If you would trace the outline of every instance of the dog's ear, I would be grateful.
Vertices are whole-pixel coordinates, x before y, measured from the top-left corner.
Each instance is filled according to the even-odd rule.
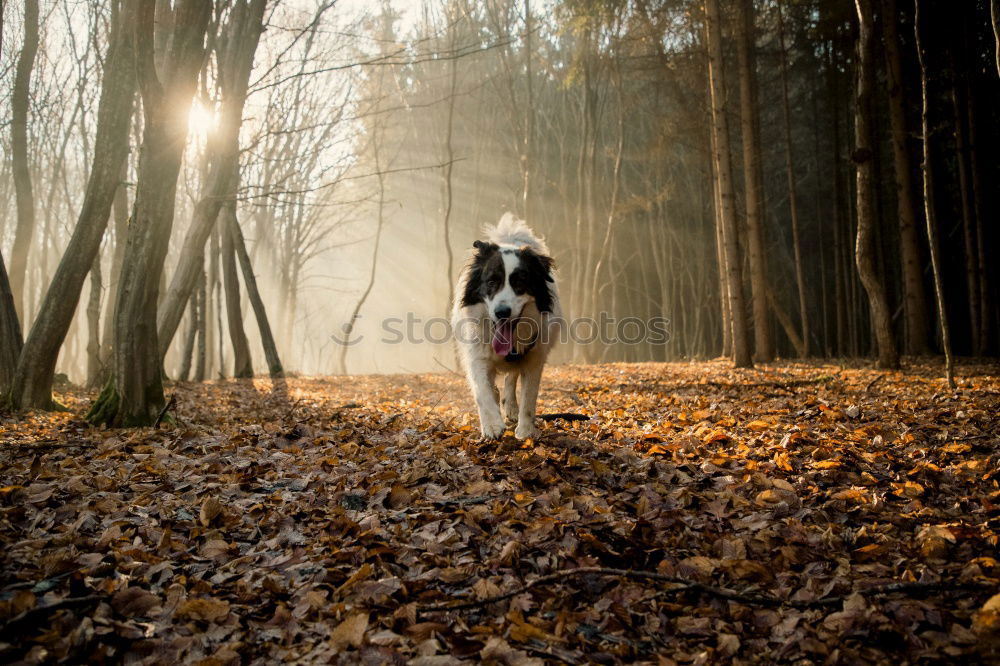
[[[477,256],[487,256],[498,250],[499,246],[495,243],[479,240],[473,242],[473,246],[477,251]]]
[[[477,251],[468,267],[468,276],[462,296],[462,306],[464,307],[483,302],[481,293],[482,285],[482,276],[485,264],[492,255],[499,250],[499,246],[491,242],[476,240],[473,245]]]
[[[554,265],[553,258],[536,252],[528,246],[524,246],[518,253],[523,264],[527,268],[529,276],[529,290],[535,301],[539,312],[551,312],[553,299],[548,283],[553,283],[554,279],[551,272]]]
[[[537,253],[529,246],[526,245],[521,247],[519,254],[527,263],[540,271],[544,275],[544,279],[549,282],[554,282],[551,272],[554,267],[554,261],[551,257]]]

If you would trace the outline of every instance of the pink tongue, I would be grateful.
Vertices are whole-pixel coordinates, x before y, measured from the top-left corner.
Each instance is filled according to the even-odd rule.
[[[492,340],[492,346],[493,350],[497,355],[506,356],[513,350],[513,323],[511,319],[506,319],[499,323],[495,328]]]

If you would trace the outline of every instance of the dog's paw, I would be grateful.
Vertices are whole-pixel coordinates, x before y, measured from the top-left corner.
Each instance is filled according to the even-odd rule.
[[[495,422],[483,422],[481,425],[481,434],[483,440],[498,440],[503,437],[505,429],[505,425],[501,419]]]
[[[504,417],[507,424],[512,425],[516,423],[518,419],[518,408],[516,403],[509,404],[504,402],[503,409]]]
[[[531,438],[537,438],[540,433],[533,423],[529,422],[527,423],[519,423],[515,431],[515,437],[520,440]]]

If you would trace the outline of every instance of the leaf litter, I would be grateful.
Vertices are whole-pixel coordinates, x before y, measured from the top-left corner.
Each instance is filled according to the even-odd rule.
[[[91,429],[80,418],[93,396],[84,392],[59,395],[69,413],[33,413],[0,421],[0,657],[4,662],[271,663],[455,664],[820,662],[830,663],[996,659],[1000,649],[998,530],[1000,526],[1000,385],[995,366],[962,365],[960,390],[947,390],[932,366],[913,365],[904,373],[791,362],[738,372],[715,360],[707,363],[568,366],[546,369],[540,412],[584,412],[590,420],[545,422],[537,441],[480,443],[474,406],[461,379],[450,375],[267,379],[172,386],[176,419],[153,430]]]

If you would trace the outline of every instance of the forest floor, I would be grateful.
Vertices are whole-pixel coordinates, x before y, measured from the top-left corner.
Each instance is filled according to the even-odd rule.
[[[744,372],[717,361],[693,364],[616,364],[548,368],[539,412],[582,412],[591,420],[546,422],[535,442],[480,443],[473,404],[460,377],[444,374],[246,381],[172,385],[177,421],[151,430],[92,429],[80,420],[94,394],[70,391],[59,396],[69,413],[35,413],[0,421],[0,662],[232,663],[276,662],[384,664],[705,663],[798,661],[805,663],[987,661],[1000,655],[1000,485],[1000,367],[961,363],[959,390],[948,390],[937,367],[910,362],[905,372],[882,373],[857,366],[782,363]]]

